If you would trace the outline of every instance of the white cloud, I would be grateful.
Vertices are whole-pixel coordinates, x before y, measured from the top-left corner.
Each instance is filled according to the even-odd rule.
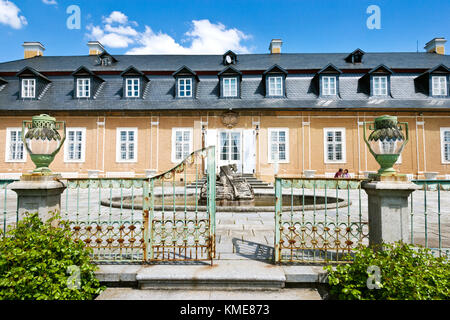
[[[90,40],[96,40],[101,42],[105,46],[113,48],[124,48],[133,47],[125,53],[128,54],[220,54],[228,50],[232,50],[238,53],[249,53],[250,49],[241,43],[251,37],[236,28],[228,28],[224,25],[220,23],[211,23],[208,19],[198,20],[193,20],[191,29],[184,34],[185,38],[178,42],[171,36],[161,31],[157,33],[153,31],[147,24],[143,32],[136,30],[138,24],[133,21],[129,21],[127,16],[121,12],[117,11],[113,11],[107,18],[103,17],[103,26],[95,26],[91,24],[87,28],[89,32],[87,35]]]
[[[0,0],[0,24],[4,24],[9,26],[15,29],[20,29],[28,24],[28,23],[25,17],[19,14],[20,10],[13,2],[6,0]]]
[[[104,22],[108,24],[112,24],[112,23],[116,22],[120,24],[126,24],[128,20],[128,18],[126,15],[119,11],[113,11],[110,15],[110,16],[103,19]]]
[[[57,1],[55,0],[42,0],[43,3],[49,5],[57,5]]]

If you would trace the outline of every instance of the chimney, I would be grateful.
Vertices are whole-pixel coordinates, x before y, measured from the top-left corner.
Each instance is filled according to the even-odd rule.
[[[89,55],[98,55],[105,51],[105,50],[102,44],[98,41],[89,41],[87,45],[89,48]]]
[[[279,54],[281,53],[281,49],[282,43],[283,43],[281,39],[272,39],[271,44],[270,42],[269,50],[271,54]]]
[[[39,42],[24,42],[22,46],[24,47],[24,58],[27,59],[39,56],[43,56],[43,51],[45,51],[45,47]]]
[[[424,48],[428,53],[435,53],[443,55],[445,54],[445,43],[448,41],[444,38],[440,37],[439,38],[435,38],[428,42],[426,44]]]

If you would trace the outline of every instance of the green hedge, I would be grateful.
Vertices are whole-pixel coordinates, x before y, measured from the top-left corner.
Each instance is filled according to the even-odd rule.
[[[28,214],[17,224],[16,228],[10,229],[6,232],[6,236],[0,234],[0,299],[15,300],[85,300],[95,298],[103,289],[96,278],[94,273],[96,266],[91,263],[89,256],[90,251],[86,249],[81,241],[76,241],[71,238],[70,229],[68,223],[64,221],[59,221],[59,227],[52,227],[51,222],[59,220],[57,216],[44,223],[40,219],[37,214]]]
[[[393,244],[383,244],[384,250],[374,250],[369,247],[362,247],[355,251],[355,255],[352,259],[353,263],[339,265],[334,268],[330,266],[324,267],[328,272],[331,299],[386,300],[394,299],[407,300],[417,300],[450,299],[450,261],[443,258],[434,257],[429,249],[410,245],[400,242]],[[380,272],[378,279],[374,273],[377,268]]]

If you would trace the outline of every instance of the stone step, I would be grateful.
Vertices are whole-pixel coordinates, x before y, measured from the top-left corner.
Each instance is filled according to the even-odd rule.
[[[215,290],[226,289],[259,290],[257,289],[272,290],[278,290],[284,287],[286,278],[282,267],[271,264],[258,261],[248,260],[216,260],[212,266],[208,264],[202,265],[158,265],[144,266],[137,272],[136,277],[139,289],[211,289]]]
[[[321,296],[316,288],[287,288],[276,290],[213,290],[164,290],[160,289],[148,290],[142,290],[131,288],[108,288],[95,299],[98,300],[184,300],[229,300],[233,301],[244,300],[321,300]],[[214,314],[221,315],[225,311],[222,309],[217,309]]]

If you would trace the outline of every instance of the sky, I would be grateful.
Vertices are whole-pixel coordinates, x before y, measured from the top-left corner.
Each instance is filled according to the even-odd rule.
[[[283,0],[270,1],[266,0],[122,0],[0,0],[0,62],[23,59],[23,41],[39,41],[46,47],[45,56],[68,55],[88,55],[87,41],[98,40],[104,45],[107,51],[113,54],[221,54],[231,49],[237,53],[267,53],[271,39],[281,38],[283,42],[282,53],[306,52],[351,52],[357,48],[370,52],[408,52],[423,51],[424,44],[436,36],[450,39],[450,0]]]

